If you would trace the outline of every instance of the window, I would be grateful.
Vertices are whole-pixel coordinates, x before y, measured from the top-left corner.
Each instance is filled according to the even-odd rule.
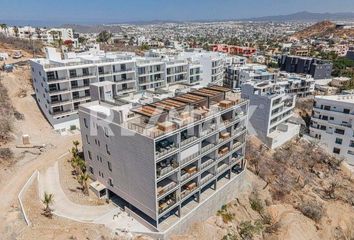
[[[335,129],[335,133],[342,135],[344,135],[345,131],[346,130],[339,129]]]
[[[348,153],[350,155],[354,155],[354,151],[348,150],[347,154]]]
[[[351,140],[349,145],[350,147],[354,147],[354,141],[352,140]]]
[[[88,156],[90,160],[92,160],[92,156],[90,151],[88,151]]]
[[[324,106],[324,110],[326,110],[330,111],[331,107],[329,106]]]
[[[345,109],[344,108],[343,113],[348,114],[350,113],[350,109]]]
[[[91,174],[95,174],[94,173],[92,166],[89,166],[89,171]]]
[[[106,137],[109,137],[109,133],[108,128],[104,127],[104,133]]]
[[[90,144],[88,135],[86,135],[86,140],[88,144]]]
[[[70,77],[72,78],[77,76],[76,70],[70,70],[69,73]]]
[[[110,153],[107,143],[106,145],[106,151],[109,156],[110,154]]]
[[[327,121],[328,120],[328,116],[322,116],[322,120],[326,120]]]
[[[340,149],[338,148],[334,148],[333,151],[333,153],[338,154],[340,154]]]
[[[334,117],[331,117],[328,119],[333,120],[334,120]]]
[[[86,128],[88,128],[87,121],[85,117],[84,119],[84,124]]]
[[[108,161],[107,164],[108,162],[108,168],[112,173],[112,169],[111,162]]]
[[[322,130],[326,130],[326,126],[321,125],[320,129]]]
[[[109,186],[113,187],[114,185],[113,186],[113,181],[110,177],[108,180],[109,182]]]
[[[335,142],[336,144],[340,144],[341,146],[342,142],[342,139],[340,138],[336,138]]]

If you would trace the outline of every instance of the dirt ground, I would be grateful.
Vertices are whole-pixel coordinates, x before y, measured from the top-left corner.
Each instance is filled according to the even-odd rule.
[[[175,236],[171,240],[210,240],[219,239],[226,240],[243,239],[239,237],[241,223],[247,221],[255,222],[261,220],[263,221],[269,217],[269,223],[263,225],[263,229],[251,238],[244,239],[275,240],[349,240],[354,239],[354,209],[345,196],[349,189],[353,190],[354,183],[352,177],[352,173],[339,168],[335,173],[336,178],[342,185],[337,188],[335,192],[335,199],[324,199],[319,188],[325,186],[331,181],[329,177],[313,174],[307,185],[300,189],[296,187],[292,189],[280,199],[274,199],[273,185],[275,185],[278,180],[274,177],[273,182],[267,183],[250,171],[248,171],[246,180],[252,184],[239,198],[230,203],[225,207],[227,213],[232,216],[229,221],[225,223],[222,215],[217,214],[206,221],[192,225],[185,235]],[[305,202],[310,199],[316,201],[323,210],[323,214],[319,221],[316,221],[311,218],[306,216],[298,209],[298,205]],[[261,214],[251,206],[251,197],[255,189],[264,207],[264,212]],[[260,144],[259,140],[251,139],[252,144]],[[263,157],[268,154],[265,150]],[[264,167],[270,168],[273,166],[269,165]],[[320,169],[318,165],[314,169]],[[323,167],[321,171],[325,172]],[[290,155],[288,161],[290,161]]]
[[[39,240],[54,239],[78,239],[76,240],[85,239],[112,239],[114,236],[110,231],[103,226],[101,226],[94,224],[88,224],[71,221],[54,215],[51,220],[42,215],[42,211],[43,207],[38,196],[38,192],[36,186],[37,182],[34,182],[28,191],[24,200],[24,206],[26,210],[28,216],[31,221],[32,226],[25,228],[17,238],[18,239],[35,239]]]
[[[58,161],[59,165],[59,169],[60,179],[61,185],[66,195],[72,202],[83,205],[102,205],[106,204],[104,200],[102,199],[98,199],[94,193],[90,190],[89,191],[89,196],[85,195],[82,190],[81,186],[76,178],[76,176],[72,174],[73,169],[69,161],[67,161],[71,158],[69,154],[68,157],[63,158]],[[89,180],[88,185],[93,181]]]

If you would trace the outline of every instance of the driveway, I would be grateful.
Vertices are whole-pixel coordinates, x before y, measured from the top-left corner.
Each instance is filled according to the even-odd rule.
[[[115,209],[117,208],[111,204],[107,205],[97,206],[91,206],[81,205],[74,203],[68,199],[63,190],[60,183],[59,177],[59,173],[58,162],[54,162],[56,163],[52,166],[51,166],[45,170],[41,171],[39,175],[39,193],[41,198],[45,192],[54,194],[54,202],[52,206],[54,214],[71,219],[78,221],[87,222],[94,222],[98,218],[100,218]]]

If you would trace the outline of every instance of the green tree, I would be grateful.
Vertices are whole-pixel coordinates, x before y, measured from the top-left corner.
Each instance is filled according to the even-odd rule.
[[[14,25],[13,30],[15,34],[15,37],[19,37],[19,30],[17,26],[15,26]]]
[[[105,30],[103,31],[98,34],[97,41],[100,42],[104,43],[108,43],[108,41],[112,38],[112,34],[109,32]]]
[[[5,31],[5,34],[7,37],[8,33],[8,28],[7,24],[3,23],[1,23],[0,26],[1,29]]]
[[[88,183],[89,177],[87,173],[81,173],[79,176],[79,183],[81,184],[83,192],[85,195],[89,195]]]

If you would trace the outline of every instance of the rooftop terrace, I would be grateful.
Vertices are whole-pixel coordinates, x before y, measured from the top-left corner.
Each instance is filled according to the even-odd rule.
[[[150,138],[157,138],[189,125],[233,107],[245,101],[246,100],[241,99],[240,95],[231,91],[230,89],[218,86],[212,86],[192,91],[188,93],[182,94],[175,97],[163,99],[163,100],[144,105],[131,109],[134,114],[134,116],[123,123],[123,126],[129,129],[137,132]]]

